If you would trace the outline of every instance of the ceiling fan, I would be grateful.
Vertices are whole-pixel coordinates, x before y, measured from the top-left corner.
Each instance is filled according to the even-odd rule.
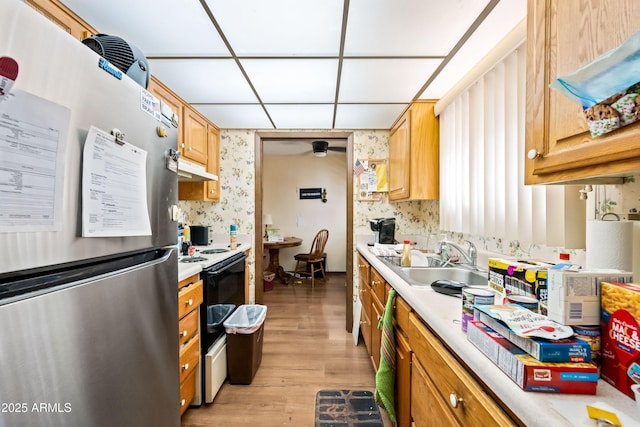
[[[330,147],[328,142],[322,140],[312,141],[312,146],[313,150],[312,151],[314,156],[319,157],[323,157],[327,155],[327,151],[346,152],[346,147]]]

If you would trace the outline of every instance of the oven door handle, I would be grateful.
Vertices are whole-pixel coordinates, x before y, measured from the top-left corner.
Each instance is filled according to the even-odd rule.
[[[245,253],[242,253],[242,257],[238,257],[236,261],[229,264],[224,265],[220,267],[216,265],[211,266],[210,268],[206,269],[206,273],[212,275],[220,274],[222,272],[229,269],[234,266],[241,262],[243,262],[244,263],[246,258],[247,258]]]

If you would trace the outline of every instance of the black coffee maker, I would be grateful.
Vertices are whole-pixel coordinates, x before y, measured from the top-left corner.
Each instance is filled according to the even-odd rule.
[[[374,232],[374,242],[382,244],[393,244],[397,243],[395,239],[395,218],[375,218],[369,220],[371,230]]]

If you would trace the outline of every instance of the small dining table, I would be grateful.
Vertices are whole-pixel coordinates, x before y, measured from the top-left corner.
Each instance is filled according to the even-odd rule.
[[[264,241],[264,248],[269,249],[269,264],[267,268],[267,271],[275,273],[277,278],[279,278],[283,284],[287,284],[290,276],[279,263],[279,249],[300,246],[303,240],[296,237],[284,237],[282,241],[268,242],[270,241]]]

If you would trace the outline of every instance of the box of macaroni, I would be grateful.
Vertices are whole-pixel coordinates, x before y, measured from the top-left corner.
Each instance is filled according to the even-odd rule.
[[[467,339],[473,344],[495,364],[521,388],[526,391],[539,392],[584,394],[596,394],[598,379],[598,369],[595,363],[589,362],[562,363],[558,362],[543,362],[539,361],[499,334],[478,320],[468,321]]]
[[[602,282],[601,313],[602,345],[601,358],[601,378],[611,384],[630,397],[635,398],[630,386],[640,382],[640,283],[628,283]]]

